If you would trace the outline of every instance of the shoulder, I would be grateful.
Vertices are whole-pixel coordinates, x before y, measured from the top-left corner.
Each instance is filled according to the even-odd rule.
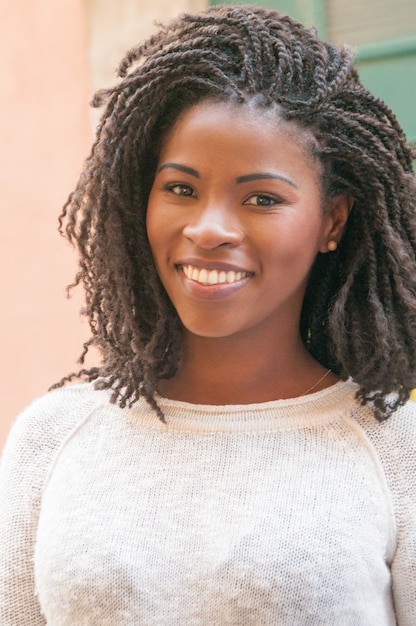
[[[30,457],[34,462],[35,458],[51,456],[56,449],[69,433],[85,418],[88,413],[101,404],[108,401],[108,393],[100,391],[95,391],[92,384],[82,383],[65,387],[48,393],[31,404],[19,415],[13,425],[6,443],[2,460],[2,465],[12,457],[19,456]]]
[[[357,422],[362,427],[376,447],[390,449],[399,454],[407,450],[416,456],[416,402],[409,400],[406,404],[393,413],[389,418],[382,422],[378,422],[375,418],[370,407],[355,406],[352,411],[352,416]]]
[[[0,471],[0,528],[18,518],[25,518],[27,512],[31,511],[32,517],[39,508],[42,489],[49,469],[58,451],[65,440],[88,416],[97,407],[108,401],[108,393],[94,391],[92,384],[82,383],[51,392],[36,400],[21,413],[16,420],[7,439],[1,460]]]
[[[390,433],[406,448],[413,449],[416,453],[416,402],[410,399],[404,406],[399,408],[385,423],[386,434]]]
[[[382,422],[376,420],[370,407],[356,404],[351,411],[351,417],[364,432],[363,436],[367,437],[376,450],[387,469],[394,466],[395,470],[405,471],[411,467],[416,471],[416,403],[410,399],[406,404],[393,413],[389,418]]]
[[[416,403],[410,399],[405,405],[401,407],[386,420],[380,423],[374,417],[369,407],[356,406],[352,411],[351,416],[361,430],[362,437],[366,439],[370,448],[381,467],[396,503],[400,501],[400,509],[405,501],[411,504],[415,517],[416,495]]]

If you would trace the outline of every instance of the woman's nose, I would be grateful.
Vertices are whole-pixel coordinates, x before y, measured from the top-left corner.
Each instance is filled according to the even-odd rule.
[[[241,225],[233,210],[229,207],[222,206],[217,204],[217,205],[202,208],[184,228],[183,233],[185,237],[201,248],[210,249],[225,245],[236,246],[241,242],[244,236]]]

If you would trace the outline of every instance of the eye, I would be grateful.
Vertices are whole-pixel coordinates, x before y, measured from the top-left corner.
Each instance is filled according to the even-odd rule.
[[[176,195],[181,196],[185,196],[190,197],[195,195],[193,188],[185,184],[180,184],[176,183],[174,184],[170,184],[166,185],[166,189]]]
[[[277,205],[282,203],[281,199],[275,196],[266,194],[254,194],[245,200],[243,204],[256,206],[263,207],[269,207]]]

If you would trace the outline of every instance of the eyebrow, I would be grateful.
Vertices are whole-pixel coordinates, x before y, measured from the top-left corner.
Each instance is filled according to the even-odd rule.
[[[277,174],[267,173],[254,173],[251,174],[240,176],[235,179],[237,184],[240,184],[256,180],[275,179],[280,180],[287,183],[293,187],[297,189],[298,187],[294,182],[287,178],[283,176]],[[162,165],[158,168],[157,172],[170,168],[178,170],[191,175],[198,179],[202,178],[201,177],[199,172],[193,168],[180,164],[172,162],[169,162]]]
[[[171,162],[162,165],[158,168],[157,172],[159,172],[163,170],[168,168],[172,168],[183,172],[191,175],[199,179],[201,178],[201,177],[198,171],[190,167],[183,165]]]
[[[287,178],[283,176],[277,174],[267,173],[254,173],[249,175],[240,176],[236,178],[236,183],[239,184],[256,180],[273,179],[277,179],[287,183],[293,187],[297,189],[298,187],[294,182]]]

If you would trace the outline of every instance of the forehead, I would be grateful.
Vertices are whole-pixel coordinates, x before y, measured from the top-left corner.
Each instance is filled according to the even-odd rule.
[[[233,100],[219,100],[212,98],[208,98],[187,108],[180,114],[167,132],[169,135],[172,130],[184,121],[194,117],[197,113],[199,117],[205,116],[206,120],[211,119],[213,124],[220,119],[228,116],[232,118],[240,119],[249,124],[257,123],[269,127],[269,129],[276,128],[298,139],[299,143],[308,142],[316,142],[315,137],[309,129],[303,128],[295,121],[290,121],[285,118],[284,111],[282,107],[276,103],[269,106],[257,104],[255,99],[242,103],[237,102]]]
[[[172,154],[183,154],[191,158],[199,158],[209,152],[213,158],[226,161],[227,156],[239,154],[242,161],[247,160],[254,164],[257,158],[263,162],[283,161],[285,158],[297,161],[299,165],[308,166],[320,173],[321,169],[319,161],[316,157],[318,150],[318,142],[310,130],[300,127],[296,122],[285,120],[278,105],[267,107],[254,104],[249,102],[241,104],[230,101],[205,100],[185,110],[177,119],[164,138],[159,161],[167,158]]]

